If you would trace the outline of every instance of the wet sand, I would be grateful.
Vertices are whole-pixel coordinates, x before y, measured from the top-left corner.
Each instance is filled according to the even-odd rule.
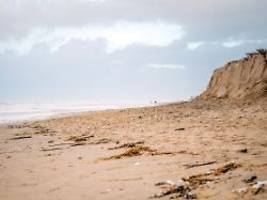
[[[193,199],[267,199],[267,187],[264,183],[267,179],[267,104],[265,100],[250,104],[243,103],[237,104],[231,104],[225,101],[199,101],[146,108],[141,108],[92,112],[54,119],[30,122],[26,123],[0,126],[0,199],[32,199],[36,200],[43,199],[128,199]]]

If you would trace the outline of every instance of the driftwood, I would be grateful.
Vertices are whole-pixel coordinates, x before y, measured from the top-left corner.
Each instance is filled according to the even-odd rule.
[[[176,128],[175,131],[184,131],[186,129],[184,128]]]
[[[186,164],[184,165],[187,169],[190,168],[198,167],[203,166],[210,165],[216,163],[216,161],[207,161],[209,162],[198,163],[190,164]]]
[[[178,152],[167,151],[165,152],[151,152],[150,156],[151,154],[151,156],[164,155],[173,155],[177,153]]]
[[[193,152],[189,152],[185,150],[180,150],[182,151],[165,151],[159,152],[161,151],[157,152],[152,152],[151,154],[152,156],[161,155],[170,155],[183,154],[196,155],[200,155],[197,153]]]
[[[52,151],[63,150],[63,148],[55,147],[57,148],[42,148],[41,151],[47,152],[48,151]]]
[[[241,166],[241,165],[236,163],[233,161],[232,161],[228,163],[223,166],[213,170],[213,172],[214,176],[218,176],[222,174],[235,169]]]
[[[20,136],[18,137],[11,138],[8,140],[16,140],[25,139],[32,138],[32,136]]]

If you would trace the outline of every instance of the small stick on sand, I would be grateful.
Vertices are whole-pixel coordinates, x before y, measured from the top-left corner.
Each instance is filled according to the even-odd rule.
[[[187,164],[184,165],[187,169],[190,168],[198,167],[203,166],[210,165],[216,163],[216,161],[209,161],[207,162],[201,163]]]
[[[32,138],[32,136],[22,136],[18,137],[11,138],[8,140],[16,140],[25,139]]]
[[[40,150],[45,152],[49,151],[52,151],[63,150],[63,148],[49,148],[51,149],[47,148],[49,149],[43,148]]]

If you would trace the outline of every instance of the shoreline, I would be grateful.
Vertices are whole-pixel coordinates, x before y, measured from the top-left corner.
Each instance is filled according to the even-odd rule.
[[[62,118],[66,117],[77,116],[88,113],[106,111],[114,111],[130,109],[143,108],[148,108],[158,106],[162,106],[171,104],[175,104],[177,102],[170,102],[168,103],[149,104],[147,105],[131,105],[119,106],[112,108],[112,106],[109,108],[96,108],[91,110],[77,111],[68,111],[56,113],[47,114],[46,116],[32,117],[30,119],[12,120],[0,121],[0,127],[1,125],[16,124],[25,123],[29,123],[37,121],[42,121],[46,120]]]

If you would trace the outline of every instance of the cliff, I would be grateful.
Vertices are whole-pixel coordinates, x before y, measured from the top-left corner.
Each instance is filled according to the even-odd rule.
[[[215,70],[205,92],[204,91],[199,97],[205,99],[214,98],[242,99],[247,98],[258,98],[263,96],[267,97],[267,50],[261,49],[256,52],[247,54],[247,57],[240,60],[230,62],[221,68]]]

